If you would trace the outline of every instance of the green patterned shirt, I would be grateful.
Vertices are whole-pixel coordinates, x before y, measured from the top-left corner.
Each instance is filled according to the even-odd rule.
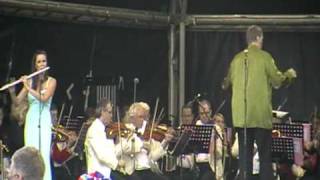
[[[245,77],[245,60],[247,57],[247,70],[248,74],[247,79],[246,97],[247,101],[247,119],[246,123],[248,128],[259,128],[272,129],[272,105],[271,101],[272,97],[272,87],[279,88],[286,77],[282,72],[280,72],[275,64],[274,60],[270,54],[254,45],[250,45],[247,52],[243,51],[237,54],[232,61],[229,70],[228,74],[224,81],[223,86],[225,90],[230,84],[232,87],[232,114],[234,127],[245,127]]]

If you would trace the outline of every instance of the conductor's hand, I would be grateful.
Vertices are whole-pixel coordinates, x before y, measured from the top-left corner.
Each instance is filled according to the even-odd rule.
[[[290,80],[296,78],[297,76],[297,75],[296,71],[292,68],[289,69],[285,72],[285,76]]]

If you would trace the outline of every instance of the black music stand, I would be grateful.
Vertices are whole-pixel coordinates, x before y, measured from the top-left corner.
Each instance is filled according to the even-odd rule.
[[[173,156],[178,156],[182,154],[183,154],[185,147],[187,146],[191,136],[193,132],[193,130],[191,129],[184,129],[182,133],[177,141],[174,145],[172,149],[173,150],[169,150],[168,153]]]
[[[294,143],[292,138],[286,137],[274,137],[276,138],[272,138],[272,161],[275,162],[283,163],[287,162],[292,163],[294,162]]]
[[[273,130],[277,130],[280,131],[281,136],[292,137],[300,138],[304,138],[304,129],[303,124],[299,124],[291,123],[293,124],[279,123],[273,123]]]
[[[187,154],[192,153],[196,154],[201,153],[209,153],[209,150],[212,133],[214,126],[215,125],[200,125],[202,126],[196,125],[182,125],[181,129],[184,130],[188,129],[190,130],[191,129],[193,133],[191,134],[188,145],[184,150],[182,154]]]
[[[304,124],[298,123],[289,123],[291,124],[283,123],[274,123],[273,126],[273,130],[277,130],[280,132],[281,136],[291,137],[298,138],[302,138],[304,141],[304,143],[309,142],[311,139],[311,124],[309,123],[302,123]]]

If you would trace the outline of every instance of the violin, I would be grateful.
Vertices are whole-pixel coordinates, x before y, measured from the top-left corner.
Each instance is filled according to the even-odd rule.
[[[149,140],[151,136],[151,138],[157,141],[162,141],[165,137],[167,133],[174,134],[176,133],[174,129],[172,127],[168,127],[168,126],[164,124],[159,124],[161,125],[154,126],[152,132],[151,131],[151,126],[147,126],[142,137],[145,140]]]
[[[127,128],[125,124],[123,123],[110,123],[110,124],[106,126],[105,133],[106,131],[107,138],[112,139],[113,139],[118,136],[119,136],[119,132],[121,137],[126,138],[130,137],[133,133],[133,131],[131,129]],[[120,133],[119,131],[120,129]]]
[[[56,126],[58,127],[53,127],[51,128],[54,133],[56,136],[55,140],[59,141],[62,142],[60,141],[65,141],[69,139],[71,135],[69,135],[69,133],[67,129],[66,129],[62,126]]]

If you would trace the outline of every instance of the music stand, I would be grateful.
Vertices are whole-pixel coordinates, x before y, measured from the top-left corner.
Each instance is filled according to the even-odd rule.
[[[304,143],[310,142],[311,140],[311,124],[307,123],[299,124],[301,123],[293,123],[289,124],[283,123],[274,123],[273,126],[273,130],[277,130],[280,131],[281,136],[297,138],[302,138],[304,141]]]
[[[294,152],[293,139],[291,138],[284,138],[278,137],[272,139],[272,161],[275,162],[280,162],[284,160],[289,161],[289,163],[293,163],[294,161]]]
[[[286,161],[290,163],[294,163],[298,165],[302,165],[303,163],[303,151],[302,140],[301,138],[283,137],[273,137],[272,140],[272,161],[275,162],[279,162]]]
[[[182,154],[183,154],[184,150],[188,143],[193,132],[192,129],[184,129],[178,140],[174,145],[173,149],[168,151],[169,154],[173,156],[178,156]]]
[[[200,125],[202,126],[196,125],[182,125],[181,128],[182,130],[191,129],[193,133],[191,134],[187,148],[184,148],[183,154],[196,153],[194,154],[203,153],[208,153],[209,151],[210,144],[212,133],[212,131],[214,127],[214,125]]]

